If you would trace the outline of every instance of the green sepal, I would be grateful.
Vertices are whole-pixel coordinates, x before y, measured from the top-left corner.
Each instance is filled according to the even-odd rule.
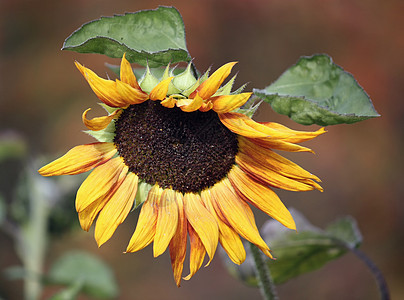
[[[305,125],[317,124],[322,126],[339,124],[344,123],[352,123],[380,116],[375,110],[371,101],[367,94],[356,81],[353,76],[334,63],[329,56],[322,54],[309,57],[301,57],[299,61],[285,72],[273,83],[267,87],[261,90],[257,89],[253,90],[254,94],[270,104],[276,112],[286,115],[296,122]]]
[[[146,70],[142,78],[139,80],[139,84],[141,88],[144,92],[149,93],[152,91],[155,86],[157,86],[160,81],[160,80],[151,73],[149,66],[148,67],[147,65]]]
[[[149,192],[152,187],[152,185],[147,183],[143,181],[140,181],[138,185],[138,187],[135,199],[134,205],[132,209],[132,211],[134,210],[146,201],[147,197]]]
[[[238,75],[234,75],[224,86],[220,87],[212,97],[225,95],[229,95],[231,94],[231,90],[233,86],[235,80],[237,76]]]
[[[92,21],[83,25],[69,36],[65,41],[62,50],[69,50],[81,53],[97,53],[106,55],[113,58],[122,58],[123,54],[126,53],[126,58],[129,62],[139,64],[144,66],[157,67],[169,64],[167,63],[187,62],[191,59],[186,46],[184,23],[178,10],[173,7],[167,7],[161,6],[154,10],[145,10],[134,13],[127,13],[123,15],[116,15],[112,17],[103,17],[97,20]]]
[[[104,129],[97,131],[88,130],[84,131],[87,135],[88,134],[93,137],[98,141],[101,142],[105,142],[112,143],[114,139],[115,135],[115,122],[113,119],[108,126]]]

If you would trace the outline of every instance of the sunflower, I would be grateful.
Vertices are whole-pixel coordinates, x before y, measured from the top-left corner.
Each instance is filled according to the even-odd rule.
[[[39,173],[44,176],[71,175],[93,170],[77,190],[76,208],[81,226],[87,232],[96,218],[95,237],[99,247],[108,240],[134,207],[142,204],[136,228],[125,252],[135,252],[144,248],[153,242],[153,254],[157,257],[169,249],[175,281],[179,287],[182,276],[188,237],[190,241],[190,274],[183,279],[189,280],[202,265],[206,254],[210,257],[207,266],[213,258],[219,241],[233,263],[240,264],[245,260],[246,254],[241,238],[255,244],[265,255],[272,258],[269,248],[259,234],[250,205],[255,206],[290,229],[295,229],[295,223],[291,215],[271,187],[294,191],[322,190],[318,183],[319,179],[296,164],[274,152],[278,150],[297,152],[312,150],[296,144],[311,139],[323,133],[324,129],[313,132],[295,131],[274,122],[259,123],[252,120],[241,108],[250,97],[252,93],[230,92],[235,77],[222,87],[236,62],[225,64],[209,76],[207,72],[197,80],[190,71],[190,66],[182,73],[176,76],[167,68],[161,80],[153,76],[148,68],[139,84],[124,54],[120,68],[120,79],[113,80],[100,78],[92,71],[76,62],[77,67],[107,110],[109,115],[87,119],[88,108],[83,114],[82,119],[89,132],[98,142],[74,147],[63,156],[40,169]]]

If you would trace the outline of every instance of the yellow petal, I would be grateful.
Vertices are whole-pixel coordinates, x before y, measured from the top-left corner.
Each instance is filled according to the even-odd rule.
[[[138,176],[133,173],[129,173],[121,184],[105,205],[99,215],[96,223],[95,232],[95,238],[99,247],[107,241],[112,236],[116,229],[126,218],[131,209],[132,209],[137,190],[138,182]]]
[[[149,96],[150,100],[163,100],[166,98],[168,90],[169,85],[174,77],[170,77],[162,81],[155,87],[154,87]]]
[[[246,201],[251,203],[258,208],[288,228],[292,229],[296,229],[295,223],[290,213],[276,194],[269,188],[255,181],[237,167],[233,167],[233,169],[228,173],[228,177],[232,185],[239,197]]]
[[[126,100],[121,97],[116,88],[116,82],[111,80],[107,80],[99,77],[91,70],[83,66],[77,62],[74,62],[76,66],[85,78],[89,84],[91,88],[100,100],[109,106],[114,107],[124,107],[131,103],[126,103]]]
[[[83,112],[82,118],[83,122],[87,128],[94,131],[98,131],[104,129],[110,124],[111,120],[119,116],[119,114],[123,111],[119,109],[116,110],[111,114],[107,116],[98,117],[91,119],[92,120],[87,119],[87,113],[92,109],[90,108]]]
[[[291,152],[313,152],[312,150],[306,147],[295,144],[278,139],[270,139],[270,140],[263,138],[255,138],[249,140],[252,141],[252,142],[264,148],[271,149],[286,151]]]
[[[302,151],[308,151],[313,152],[308,148],[297,145],[287,141],[287,139],[293,138],[294,134],[293,133],[281,132],[272,129],[262,124],[256,122],[241,113],[230,112],[226,113],[218,114],[221,121],[228,129],[237,134],[254,140],[254,142],[264,147],[287,151],[299,152]]]
[[[176,192],[171,189],[165,189],[162,194],[160,201],[158,205],[159,206],[157,222],[156,227],[156,231],[154,239],[154,243],[153,247],[154,257],[161,255],[166,249],[174,235],[176,231],[178,224],[178,207],[176,199]]]
[[[245,123],[246,117],[246,116],[240,113],[228,112],[229,113],[225,113],[219,114],[219,117],[222,123],[230,130],[235,133],[239,135],[248,137],[253,138],[264,138],[268,137],[268,134],[256,130]]]
[[[249,138],[239,137],[238,139],[240,151],[244,153],[249,156],[253,157],[255,161],[262,165],[288,177],[298,179],[310,179],[320,181],[318,177],[303,169],[303,168],[289,160],[276,153],[270,149],[262,147]]]
[[[269,252],[269,248],[261,237],[255,223],[253,214],[247,203],[246,203],[237,196],[229,183],[227,177],[211,188],[212,203],[216,211],[220,211],[234,230],[244,238],[252,243],[256,244],[261,249],[263,249]]]
[[[177,100],[171,96],[168,97],[161,101],[161,105],[167,108],[173,108],[176,104]]]
[[[293,130],[285,126],[278,123],[270,122],[266,122],[262,123],[259,123],[269,128],[270,128],[279,132],[287,133],[289,137],[288,137],[287,141],[293,143],[299,143],[310,140],[322,134],[326,133],[326,131],[323,127],[318,130],[313,132],[305,131],[299,131]]]
[[[70,150],[65,155],[41,168],[38,172],[43,176],[73,175],[89,171],[97,166],[102,164],[111,159],[115,155],[117,151],[113,143],[94,143],[90,144],[77,146]]]
[[[214,218],[204,206],[199,195],[200,194],[189,193],[185,193],[184,198],[184,203],[185,213],[188,221],[196,232],[201,240],[209,256],[211,262],[217,247],[219,231],[218,233],[218,226]]]
[[[226,113],[238,108],[245,104],[250,97],[252,93],[248,92],[250,93],[244,93],[232,95],[224,95],[216,97],[211,98],[210,100],[212,101],[213,105],[213,110],[217,112],[218,113]]]
[[[183,279],[187,280],[191,279],[196,272],[201,268],[206,252],[205,248],[203,243],[191,225],[188,224],[188,230],[190,238],[190,274]]]
[[[197,110],[201,107],[203,103],[203,99],[197,94],[194,99],[178,99],[176,104],[178,108],[179,106],[181,110],[185,112],[192,112]]]
[[[220,218],[217,214],[213,206],[211,198],[212,197],[209,189],[206,189],[201,192],[201,196],[202,200],[206,207],[209,211],[215,218],[218,224],[219,230],[219,241],[231,260],[235,263],[239,265],[244,262],[246,257],[246,253],[242,242],[238,234],[229,226],[221,220],[225,217]]]
[[[125,54],[124,54],[121,62],[120,73],[120,77],[121,81],[127,84],[128,84],[135,89],[142,91],[137,81],[136,77],[130,64],[129,61],[126,60]]]
[[[147,100],[148,99],[148,95],[139,89],[136,89],[129,85],[119,80],[116,80],[116,89],[119,94],[125,101],[126,105],[133,104],[139,104]]]
[[[120,171],[115,181],[111,183],[106,184],[102,187],[107,191],[102,194],[100,193],[97,198],[93,198],[91,202],[81,210],[78,213],[80,224],[83,230],[88,231],[99,212],[101,211],[115,192],[120,186],[124,180],[126,176],[128,171],[128,167],[124,166]],[[76,208],[79,201],[78,195],[76,201]],[[88,196],[92,196],[91,194]]]
[[[128,246],[126,252],[135,252],[142,249],[148,245],[153,241],[155,235],[158,212],[159,208],[157,205],[161,197],[162,191],[163,191],[158,185],[154,185],[149,192],[147,200],[144,202],[140,212],[138,221],[135,232],[132,236]]]
[[[174,278],[178,287],[179,286],[182,278],[183,266],[186,254],[187,238],[187,221],[185,215],[183,201],[183,197],[182,193],[176,192],[176,199],[178,207],[178,225],[175,233],[169,245],[170,255]]]
[[[205,100],[209,98],[214,94],[216,93],[216,92],[224,81],[229,75],[233,67],[237,62],[231,62],[224,65],[217,70],[206,80],[200,85],[196,88],[196,89],[190,96],[190,98],[194,98],[196,96],[197,92],[201,98]]]
[[[258,163],[255,158],[245,154],[241,152],[237,154],[236,158],[236,162],[241,169],[247,174],[251,177],[255,179],[265,185],[267,184],[275,187],[291,191],[308,191],[313,190],[315,187],[314,181],[312,185],[302,182],[297,179],[292,179],[285,176],[269,168],[266,168],[265,165]]]
[[[104,197],[108,193],[118,180],[120,174],[124,168],[127,168],[124,163],[121,157],[117,157],[108,161],[94,170],[90,174],[82,184],[78,190],[76,198],[76,208],[77,212],[81,212],[88,206],[95,201],[99,199]]]

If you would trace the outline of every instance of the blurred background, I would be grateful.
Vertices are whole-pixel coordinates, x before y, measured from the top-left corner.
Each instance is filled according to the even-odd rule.
[[[361,249],[375,262],[385,275],[393,299],[404,298],[404,261],[402,253],[404,246],[404,215],[403,148],[404,40],[404,2],[400,0],[247,0],[208,0],[204,1],[126,0],[105,1],[95,0],[0,0],[0,135],[19,135],[26,141],[29,158],[48,156],[46,160],[54,159],[74,146],[93,141],[82,130],[81,113],[89,107],[95,107],[97,99],[73,64],[76,59],[101,75],[109,73],[103,62],[116,64],[120,62],[100,55],[88,55],[60,51],[64,39],[85,22],[104,16],[155,8],[159,5],[173,5],[181,12],[185,24],[188,48],[198,69],[204,72],[210,65],[215,69],[228,61],[239,61],[235,68],[238,73],[236,87],[248,82],[247,90],[266,87],[303,55],[326,53],[339,65],[354,76],[369,95],[381,117],[352,125],[328,126],[328,133],[306,144],[315,151],[316,155],[304,153],[286,156],[322,178],[325,191],[301,193],[278,192],[287,205],[299,209],[315,225],[321,227],[344,215],[351,215],[357,220],[364,239]],[[114,269],[120,290],[120,299],[260,299],[259,291],[236,280],[227,273],[218,254],[208,268],[203,268],[179,289],[174,283],[168,253],[153,260],[151,246],[135,254],[123,254],[136,222],[136,213],[132,213],[107,244],[98,249],[91,230],[87,233],[76,228],[52,238],[46,260],[46,267],[65,251],[78,249],[89,251],[100,257]],[[280,299],[379,299],[373,278],[364,265],[352,255],[348,254],[323,268],[279,286]],[[0,232],[0,270],[20,263],[9,237]],[[268,104],[263,104],[254,119],[279,122],[295,129],[312,130],[318,126],[303,127],[272,111]],[[20,281],[8,281],[0,276],[0,293],[7,299],[21,299],[22,294]],[[21,165],[2,171],[1,183],[12,184],[12,175],[19,172]],[[65,208],[65,214],[74,214],[74,199]],[[259,226],[268,218],[262,214],[256,213]],[[44,298],[52,294],[55,289],[45,289]]]

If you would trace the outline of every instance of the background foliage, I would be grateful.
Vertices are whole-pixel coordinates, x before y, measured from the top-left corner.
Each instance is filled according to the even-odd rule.
[[[106,73],[105,56],[79,54],[60,51],[64,38],[85,22],[99,17],[165,5],[174,5],[180,10],[186,27],[188,51],[196,58],[194,62],[200,70],[206,70],[211,64],[215,68],[230,60],[239,60],[236,87],[250,81],[247,90],[253,87],[264,88],[302,55],[327,52],[336,63],[354,75],[371,97],[376,108],[383,117],[348,126],[329,127],[329,133],[308,144],[318,155],[301,154],[289,156],[321,177],[326,193],[296,193],[284,192],[280,195],[288,205],[296,207],[306,215],[314,225],[323,228],[341,215],[351,214],[357,221],[365,240],[361,249],[367,253],[383,271],[390,286],[393,298],[402,298],[403,259],[401,254],[404,243],[404,205],[401,200],[403,192],[401,168],[403,147],[402,132],[404,63],[401,57],[404,44],[401,32],[403,3],[398,0],[379,1],[375,0],[331,1],[312,0],[302,1],[261,0],[245,1],[224,0],[192,1],[80,1],[6,1],[0,2],[0,93],[0,131],[15,130],[25,137],[33,156],[45,152],[55,156],[76,145],[90,141],[89,137],[79,132],[84,129],[80,119],[82,111],[93,105],[96,99],[73,65],[75,59],[101,74]],[[116,272],[122,299],[131,299],[135,290],[139,298],[155,293],[153,298],[179,299],[236,298],[258,297],[258,291],[239,284],[226,273],[219,259],[215,259],[207,270],[201,270],[191,282],[185,282],[180,290],[173,285],[168,255],[153,260],[150,248],[133,255],[123,255],[122,252],[134,228],[136,217],[134,213],[118,231],[111,241],[99,250],[90,234],[81,232],[61,236],[52,243],[48,259],[53,262],[62,252],[71,249],[89,250],[102,257]],[[304,288],[307,299],[377,299],[377,293],[372,278],[360,262],[348,255],[322,269],[281,286],[279,290],[281,298],[298,298]],[[0,268],[18,264],[9,239],[0,234]],[[294,128],[303,129],[283,116],[276,114],[264,103],[256,115],[257,120],[274,120]],[[11,283],[0,276],[0,293],[11,299],[21,299],[21,288],[18,282]],[[53,294],[55,290],[47,290],[47,296]],[[116,64],[119,60],[111,59],[107,61]],[[266,218],[260,214],[261,225]],[[3,182],[12,179],[4,177]]]

